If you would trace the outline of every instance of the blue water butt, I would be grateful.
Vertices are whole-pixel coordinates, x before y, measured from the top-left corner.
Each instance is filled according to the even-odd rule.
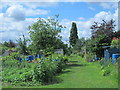
[[[38,54],[38,58],[41,58],[42,56],[42,54]]]
[[[26,59],[27,61],[31,61],[34,60],[34,56],[32,55],[28,56]]]
[[[116,63],[117,62],[117,58],[120,57],[120,54],[112,54],[112,63]]]

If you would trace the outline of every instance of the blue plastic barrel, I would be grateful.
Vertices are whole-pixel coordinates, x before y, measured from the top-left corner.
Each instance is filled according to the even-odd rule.
[[[42,56],[42,54],[38,54],[38,58],[41,58]]]
[[[20,61],[21,62],[22,62],[22,58],[20,57],[15,58]]]
[[[117,62],[117,58],[120,57],[120,54],[112,54],[112,63],[116,63]]]
[[[32,55],[28,56],[26,59],[27,61],[31,61],[34,60],[34,56]]]

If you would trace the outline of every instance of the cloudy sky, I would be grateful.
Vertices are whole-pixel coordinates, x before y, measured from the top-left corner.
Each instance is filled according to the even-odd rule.
[[[36,21],[39,17],[43,18],[47,18],[50,16],[54,16],[55,14],[59,14],[59,22],[63,25],[67,27],[65,30],[62,30],[61,34],[63,38],[63,41],[66,42],[68,41],[69,35],[70,30],[72,21],[75,21],[77,25],[79,38],[80,37],[89,37],[91,36],[91,32],[90,27],[93,23],[94,21],[101,22],[102,19],[107,20],[113,19],[116,20],[116,26],[118,22],[118,13],[117,2],[99,2],[101,3],[95,2],[8,2],[3,2],[1,3],[0,4],[0,42],[12,40],[16,41],[15,40],[18,38],[23,34],[27,36],[25,37],[28,37],[28,31],[27,27]],[[116,28],[117,30],[117,27]]]

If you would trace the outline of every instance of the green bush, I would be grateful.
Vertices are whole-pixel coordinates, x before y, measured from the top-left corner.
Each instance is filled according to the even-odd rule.
[[[107,67],[103,69],[102,68],[102,72],[101,70],[103,76],[106,76],[110,74],[111,72],[110,68],[108,67],[110,66]]]
[[[111,45],[112,47],[116,47],[116,48],[120,49],[120,39],[116,38],[112,40]]]
[[[58,73],[62,72],[63,69],[65,69],[65,61],[64,63],[65,59],[62,57],[58,57],[58,59],[56,60],[58,60],[56,64],[57,68],[56,69],[57,74]]]
[[[47,83],[52,82],[53,79],[55,75],[55,68],[53,63],[52,62],[51,63],[49,59],[45,59],[45,60],[40,62],[40,64],[36,65],[34,69],[34,80],[41,82],[42,84],[46,84]]]
[[[49,83],[53,81],[55,79],[55,75],[58,73],[61,73],[62,71],[65,67],[65,61],[64,63],[65,57],[64,58],[60,56],[56,57],[54,56],[52,57],[47,57],[47,58],[40,61],[40,65],[39,63],[34,69],[34,76],[35,74],[34,80],[41,82],[43,84]]]
[[[16,59],[16,58],[21,56],[18,52],[14,52],[9,55],[14,59]]]
[[[3,54],[4,54],[5,50],[8,50],[9,48],[3,45],[0,47],[0,55]]]
[[[104,61],[103,64],[101,66],[101,72],[103,76],[108,76],[109,75],[117,79],[119,78],[117,78],[118,72],[118,63],[114,64],[111,63],[111,58],[108,63],[107,61],[107,64],[104,65]]]
[[[85,54],[85,60],[88,62],[90,62],[90,55],[89,54]]]

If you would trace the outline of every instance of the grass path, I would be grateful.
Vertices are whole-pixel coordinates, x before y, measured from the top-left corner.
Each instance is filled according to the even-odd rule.
[[[117,88],[118,86],[118,81],[113,78],[112,78],[109,76],[102,76],[100,72],[100,68],[98,63],[96,62],[85,65],[85,64],[86,63],[82,64],[83,62],[79,60],[81,58],[77,58],[78,63],[77,61],[76,63],[73,57],[72,62],[71,66],[70,66],[64,71],[65,73],[59,75],[58,77],[62,79],[63,81],[61,83],[50,85],[42,86],[34,87],[37,88]],[[82,58],[81,59],[82,61]]]

